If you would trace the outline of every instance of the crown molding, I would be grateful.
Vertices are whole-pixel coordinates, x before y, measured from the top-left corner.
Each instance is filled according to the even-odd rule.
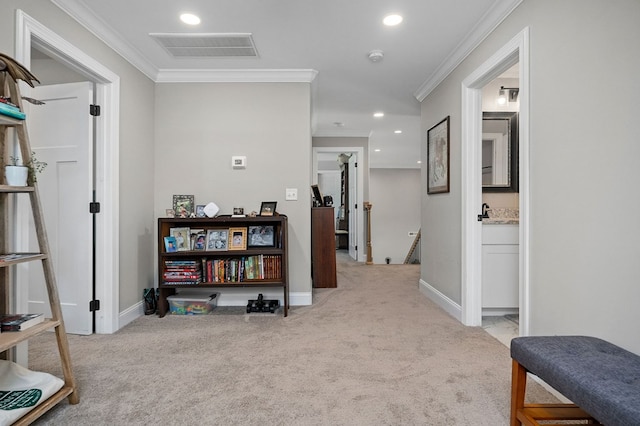
[[[453,70],[505,19],[524,0],[497,0],[492,7],[479,19],[478,23],[448,56],[430,77],[417,90],[414,95],[419,102],[422,102]]]
[[[144,55],[120,36],[107,24],[100,18],[90,11],[81,1],[75,0],[51,0],[53,4],[58,7],[76,21],[82,26],[121,56],[128,62],[152,80],[155,80],[158,71],[156,67],[144,57]]]
[[[309,83],[313,82],[318,73],[317,70],[307,69],[229,69],[162,69],[158,71],[155,81],[157,83],[211,82],[226,83],[231,82],[272,83],[277,82],[290,83],[294,82]]]
[[[298,82],[310,83],[315,80],[318,72],[310,69],[272,69],[207,69],[203,70],[191,69],[159,69],[146,59],[143,54],[131,45],[99,17],[97,16],[79,0],[50,0],[57,6],[90,32],[115,51],[127,61],[156,83],[183,82]]]

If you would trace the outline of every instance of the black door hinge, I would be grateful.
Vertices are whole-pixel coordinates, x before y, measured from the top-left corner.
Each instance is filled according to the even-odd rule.
[[[90,202],[89,205],[89,210],[91,214],[95,214],[100,212],[100,203],[98,202]]]
[[[100,301],[98,300],[91,300],[89,304],[89,308],[90,312],[94,312],[100,310]]]
[[[99,105],[92,105],[94,104],[90,105],[90,115],[93,116],[100,116],[101,111]]]

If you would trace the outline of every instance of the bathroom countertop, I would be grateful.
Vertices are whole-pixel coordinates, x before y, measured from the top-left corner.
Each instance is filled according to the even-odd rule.
[[[483,224],[491,225],[500,224],[519,224],[519,210],[511,208],[490,208],[487,212],[490,218],[483,218]]]

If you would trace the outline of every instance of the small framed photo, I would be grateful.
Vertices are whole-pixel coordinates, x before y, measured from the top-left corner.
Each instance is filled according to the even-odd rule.
[[[176,227],[174,228],[170,228],[170,236],[174,237],[176,241],[177,245],[177,251],[188,251],[191,249],[190,228],[186,227]]]
[[[261,202],[260,216],[272,216],[275,214],[277,202],[275,201],[270,201],[266,202]]]
[[[174,209],[165,209],[165,211],[166,217],[170,218],[174,218],[175,217],[175,213]]]
[[[427,131],[427,193],[430,194],[450,192],[449,178],[450,156],[450,134],[449,127],[450,117],[448,116]]]
[[[229,250],[246,250],[247,244],[247,228],[229,228]]]
[[[175,217],[182,218],[189,218],[194,212],[194,195],[173,195],[173,209],[175,213]]]
[[[206,235],[206,251],[224,251],[228,250],[228,241],[229,229],[208,229]]]
[[[274,230],[274,226],[248,226],[248,247],[275,247]]]
[[[165,248],[165,252],[176,252],[177,250],[177,243],[175,237],[171,236],[165,236],[164,239]]]
[[[205,205],[196,205],[196,211],[195,209],[196,217],[198,218],[202,218],[206,217],[205,210],[204,212]]]
[[[197,251],[201,251],[205,250],[206,242],[206,232],[202,229],[197,229],[191,228],[190,232],[191,246],[191,250]]]

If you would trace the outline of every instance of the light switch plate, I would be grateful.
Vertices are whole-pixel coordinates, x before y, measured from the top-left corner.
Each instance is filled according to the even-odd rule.
[[[285,195],[285,200],[291,200],[291,201],[299,199],[298,198],[298,193],[297,188],[286,188]]]

